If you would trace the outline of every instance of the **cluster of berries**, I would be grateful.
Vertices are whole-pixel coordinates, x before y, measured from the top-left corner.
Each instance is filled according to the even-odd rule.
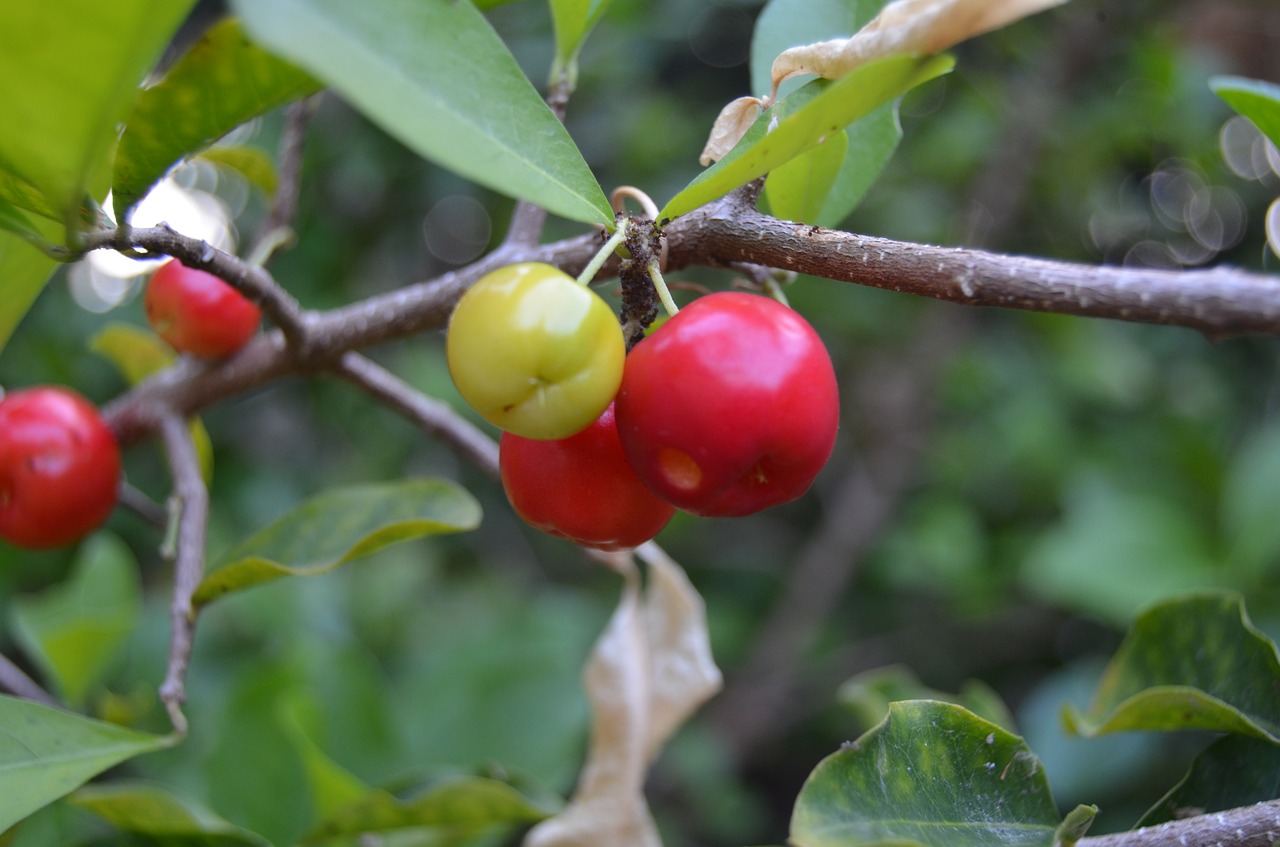
[[[73,543],[102,524],[118,502],[121,473],[121,456],[117,439],[94,405],[73,390],[59,386],[39,386],[7,393],[0,400],[0,538],[24,548],[48,548]],[[261,317],[258,307],[220,278],[170,259],[151,276],[143,299],[146,312],[153,329],[178,352],[211,358],[223,358],[240,349],[257,330]]]
[[[790,501],[806,492],[834,449],[840,403],[832,362],[818,334],[798,313],[770,298],[741,291],[703,295],[671,317],[627,353],[618,320],[599,296],[558,269],[538,262],[503,267],[479,280],[459,301],[448,327],[447,356],[457,390],[483,417],[502,429],[500,464],[504,489],[515,511],[532,526],[587,546],[608,550],[634,547],[657,535],[678,509],[705,517],[741,516]]]

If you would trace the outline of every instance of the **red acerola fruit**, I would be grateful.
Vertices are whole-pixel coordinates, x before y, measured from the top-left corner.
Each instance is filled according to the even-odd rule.
[[[78,394],[62,387],[46,386],[10,392],[0,402],[0,537],[16,545],[31,548],[55,547],[75,542],[103,523],[117,503],[121,474],[121,458],[117,440],[94,406]]]
[[[516,513],[533,527],[583,545],[605,550],[618,550],[638,546],[656,535],[673,516],[675,509],[648,490],[629,465],[618,437],[613,404],[609,405],[598,419],[581,432],[562,440],[534,440],[504,432],[500,444],[500,469],[504,489]]]
[[[206,358],[223,358],[239,350],[257,331],[261,318],[260,309],[236,289],[215,275],[182,265],[177,259],[171,259],[154,272],[146,288],[144,306],[149,321],[155,332],[178,351]]]
[[[769,298],[741,292],[721,292],[696,299],[630,352],[616,404],[619,435],[632,467],[653,492],[681,509],[707,517],[744,515],[796,499],[808,489],[833,450],[839,419],[838,388],[830,357],[815,330],[797,312]]]

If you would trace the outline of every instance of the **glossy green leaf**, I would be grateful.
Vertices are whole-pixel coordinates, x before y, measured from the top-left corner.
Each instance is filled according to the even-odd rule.
[[[131,386],[172,364],[177,359],[174,351],[153,332],[131,324],[111,322],[91,338],[89,348],[112,363]],[[206,484],[212,479],[214,457],[211,438],[200,418],[196,417],[189,420],[190,430]]]
[[[297,699],[281,708],[280,720],[285,733],[292,743],[300,759],[309,789],[315,818],[326,819],[365,799],[375,790],[329,757],[315,742],[304,726],[301,714],[305,709],[305,703]]]
[[[27,652],[38,664],[67,702],[78,708],[85,704],[90,693],[105,677],[137,624],[142,606],[142,594],[137,562],[128,546],[113,535],[98,532],[80,548],[74,568],[69,578],[37,595],[19,598],[15,604],[12,620],[15,631]]]
[[[773,215],[782,219],[805,223],[816,223],[834,183],[843,165],[849,146],[849,138],[846,131],[840,129],[815,147],[776,168],[770,172],[765,184],[765,198]]]
[[[480,506],[467,491],[446,480],[419,479],[330,490],[313,498],[235,547],[199,586],[193,599],[198,607],[224,595],[287,576],[321,575],[347,562],[373,554],[388,545],[432,535],[475,529],[481,518]]]
[[[0,833],[38,809],[72,791],[97,774],[134,756],[172,746],[177,739],[172,736],[157,736],[140,733],[27,701],[0,696]]]
[[[61,216],[38,190],[28,182],[12,173],[0,168],[0,199],[17,209],[36,214],[51,220],[61,221]]]
[[[4,199],[0,199],[0,229],[16,235],[38,247],[49,245],[38,227],[22,210]]]
[[[1105,671],[1087,715],[1070,708],[1066,713],[1069,728],[1086,735],[1132,730],[1173,730],[1196,729],[1235,733],[1280,742],[1280,701],[1275,694],[1280,685],[1280,657],[1274,643],[1252,625],[1238,594],[1210,593],[1185,597],[1157,604],[1138,618]]]
[[[567,65],[574,60],[587,36],[606,10],[611,0],[550,0],[556,46],[557,61]]]
[[[1085,805],[1081,804],[1067,814],[1057,829],[1054,841],[1055,847],[1071,847],[1079,841],[1089,830],[1096,818],[1098,810],[1097,805]]]
[[[458,776],[441,780],[410,799],[401,800],[384,791],[373,791],[363,799],[325,820],[306,837],[303,843],[321,843],[330,839],[370,832],[383,832],[431,827],[459,834],[478,834],[498,826],[530,824],[545,819],[556,811],[535,801],[507,783],[493,779],[471,776]]]
[[[159,786],[134,782],[83,787],[68,797],[69,802],[102,818],[116,829],[133,837],[129,843],[163,845],[167,847],[271,847],[270,843],[260,836],[231,824],[197,803],[175,796]]]
[[[12,333],[59,264],[38,249],[25,238],[10,232],[0,231],[0,350],[4,347]],[[33,220],[29,222],[51,242],[60,237],[59,227],[47,221]]]
[[[819,764],[803,785],[792,815],[790,843],[798,847],[852,847],[875,844],[969,847],[976,845],[1051,847],[1060,821],[1041,764],[1021,739],[955,705],[929,701],[892,703],[885,721]]]
[[[1218,76],[1209,80],[1210,87],[1237,112],[1252,121],[1273,143],[1280,146],[1280,84],[1235,76]]]
[[[659,219],[678,217],[751,181],[810,149],[835,132],[844,128],[916,86],[949,71],[955,62],[948,55],[935,55],[924,57],[895,57],[864,65],[838,81],[815,80],[779,102],[760,117],[742,139],[726,156],[703,172],[666,204],[659,214]]]
[[[244,122],[319,90],[322,85],[297,67],[270,54],[248,39],[238,20],[227,18],[212,27],[168,70],[162,80],[142,92],[127,119],[114,164],[113,199],[117,220],[125,220],[129,210],[180,160],[204,148]]]
[[[192,5],[194,0],[121,0],[105,3],[94,0],[61,0],[55,3],[5,3],[0,12],[0,90],[5,91],[4,120],[6,131],[0,134],[0,169],[10,172],[40,192],[49,208],[65,221],[69,221],[87,193],[97,196],[109,169],[109,160],[119,126],[137,95],[138,88]]]
[[[338,0],[240,0],[234,3],[254,37],[270,49],[304,67],[344,95],[360,111],[414,151],[467,178],[502,193],[533,202],[571,220],[613,225],[613,214],[603,192],[568,133],[524,75],[511,53],[472,3],[453,0],[388,0],[370,5]]]
[[[935,700],[960,705],[982,718],[1012,732],[1016,727],[1012,714],[996,692],[980,680],[967,680],[956,694],[941,692],[924,685],[908,667],[895,665],[864,672],[851,678],[841,685],[837,692],[837,700],[855,714],[863,726],[876,725],[886,717],[891,703],[909,700]]]
[[[1216,741],[1196,757],[1185,777],[1144,815],[1137,826],[1149,826],[1186,817],[1190,814],[1210,813],[1248,806],[1256,803],[1280,798],[1280,747],[1266,740],[1231,734]]]
[[[241,176],[251,185],[267,196],[274,196],[278,182],[278,175],[274,161],[266,152],[259,148],[246,146],[215,146],[200,153],[196,158],[233,171]]]

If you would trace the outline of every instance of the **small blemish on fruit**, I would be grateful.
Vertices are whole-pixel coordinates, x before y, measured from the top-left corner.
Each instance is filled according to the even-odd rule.
[[[701,483],[703,474],[700,467],[694,459],[685,452],[674,448],[667,447],[661,450],[658,457],[659,466],[664,477],[674,486],[682,490],[688,491],[697,488]]]

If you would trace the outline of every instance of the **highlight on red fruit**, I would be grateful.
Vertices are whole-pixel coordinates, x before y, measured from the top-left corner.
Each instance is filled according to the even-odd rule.
[[[629,353],[616,403],[619,436],[635,472],[654,493],[683,510],[709,517],[745,515],[793,500],[807,491],[834,447],[840,417],[837,383],[830,357],[816,331],[797,312],[767,297],[741,292],[721,292],[695,299]]]
[[[223,358],[240,350],[256,332],[262,319],[259,307],[222,279],[210,273],[185,266],[176,259],[171,259],[155,271],[148,283],[144,297],[144,306],[150,325],[163,339],[180,352],[208,358]]]
[[[504,489],[516,513],[529,524],[545,532],[597,549],[612,550],[631,548],[650,540],[667,524],[676,509],[653,494],[641,482],[629,464],[618,437],[613,404],[609,405],[597,420],[581,432],[561,440],[530,439],[504,432],[500,444],[500,470]]]
[[[92,403],[70,389],[54,386],[43,386],[7,393],[0,402],[0,538],[21,547],[46,548],[73,543],[102,524],[117,504],[121,473],[121,458],[117,440]]]

